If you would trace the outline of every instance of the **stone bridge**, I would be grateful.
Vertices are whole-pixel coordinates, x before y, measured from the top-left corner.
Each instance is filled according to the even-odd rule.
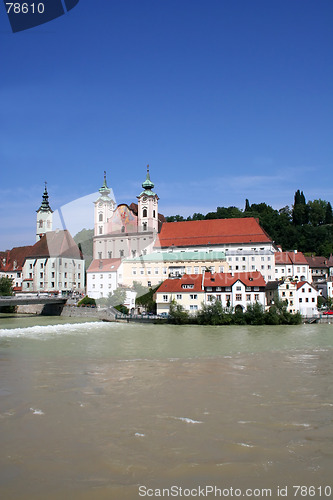
[[[46,296],[41,295],[39,296],[32,296],[28,297],[20,296],[0,296],[0,308],[4,306],[21,306],[42,305],[41,314],[46,315],[60,315],[63,308],[66,303],[67,298],[63,298]]]

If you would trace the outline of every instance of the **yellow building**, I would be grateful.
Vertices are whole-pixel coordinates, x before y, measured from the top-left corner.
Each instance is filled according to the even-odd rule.
[[[135,280],[145,286],[152,287],[157,285],[166,279],[172,277],[179,277],[185,274],[190,275],[198,275],[207,270],[218,273],[228,272],[228,266],[224,252],[212,250],[177,250],[170,249],[163,251],[157,251],[153,253],[133,258],[127,258],[123,260],[122,266],[122,284],[126,286],[131,286]]]

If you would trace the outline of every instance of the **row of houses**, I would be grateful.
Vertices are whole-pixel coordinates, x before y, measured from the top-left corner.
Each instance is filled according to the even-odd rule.
[[[312,317],[318,315],[317,302],[320,292],[311,284],[306,281],[295,281],[289,278],[266,283],[260,272],[256,271],[252,273],[243,272],[237,273],[216,273],[206,272],[201,275],[183,275],[180,279],[166,279],[155,293],[158,314],[165,315],[169,313],[171,303],[175,301],[190,313],[194,313],[201,309],[203,304],[208,304],[218,300],[226,310],[245,311],[249,304],[259,303],[264,307],[273,305],[276,296],[287,304],[287,310],[292,313],[300,312],[303,316]]]

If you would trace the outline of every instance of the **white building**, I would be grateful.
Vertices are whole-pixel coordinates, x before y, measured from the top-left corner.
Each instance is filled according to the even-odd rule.
[[[304,281],[309,281],[310,277],[309,266],[308,262],[303,253],[296,251],[290,252],[285,252],[279,251],[275,253],[275,278],[272,278],[277,280],[288,277],[295,280]]]
[[[56,231],[49,231],[37,242],[32,246],[28,256],[26,256],[23,266],[22,292],[39,292],[70,294],[71,293],[84,293],[85,289],[85,262],[81,253],[75,242],[67,230],[58,230]]]
[[[318,297],[320,294],[309,282],[305,281],[298,282],[290,278],[286,278],[279,281],[271,282],[266,285],[266,298],[268,306],[274,304],[275,294],[277,294],[280,300],[285,301],[287,305],[287,310],[291,313],[295,314],[296,312],[300,312],[302,316],[314,317],[318,315],[317,302]]]
[[[92,298],[98,299],[107,297],[109,293],[113,293],[118,287],[122,277],[121,270],[122,263],[121,259],[106,259],[96,260],[95,258],[92,262],[87,271],[87,295]]]

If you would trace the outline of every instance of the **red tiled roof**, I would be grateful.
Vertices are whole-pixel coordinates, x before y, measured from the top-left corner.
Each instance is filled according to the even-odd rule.
[[[26,257],[31,253],[32,246],[25,246],[21,247],[15,247],[12,249],[5,252],[1,252],[0,270],[4,272],[22,271],[22,267]],[[6,263],[3,265],[3,259],[6,259]]]
[[[240,281],[246,286],[252,286],[265,287],[266,283],[263,277],[259,271],[250,272],[228,273],[205,273],[204,284],[205,287],[210,286],[218,286],[220,287],[231,286],[238,281]]]
[[[238,244],[253,243],[268,243],[272,241],[260,226],[257,219],[251,217],[247,218],[217,219],[193,221],[169,222],[163,224],[158,240],[156,242],[155,247],[168,247],[172,246],[181,247],[205,245],[212,245],[238,243]]]
[[[307,263],[308,263],[310,268],[324,268],[333,267],[333,257],[331,254],[329,258],[328,258],[321,256],[312,256],[306,257]]]
[[[312,286],[310,287],[314,288],[311,284],[306,281],[299,281],[301,282],[297,282],[296,285],[297,290],[305,285]]]
[[[220,287],[233,286],[237,281],[241,281],[245,286],[256,287],[261,287],[265,288],[266,284],[264,279],[260,272],[257,271],[253,272],[248,272],[236,273],[233,275],[230,273],[214,273],[206,272],[203,279],[202,274],[194,275],[184,275],[179,279],[168,279],[163,282],[158,289],[156,293],[162,293],[167,292],[171,293],[181,292],[185,293],[198,292],[202,292],[202,284],[206,287]],[[183,288],[183,285],[193,285],[193,288]]]
[[[183,275],[181,279],[168,279],[163,282],[157,290],[156,293],[175,292],[187,292],[191,293],[196,292],[203,292],[202,287],[202,275]],[[182,285],[193,285],[193,288],[182,288]]]
[[[303,254],[302,252],[275,252],[275,264],[295,264],[306,265],[308,264],[307,260]]]
[[[87,271],[88,272],[115,272],[119,267],[122,261],[121,259],[114,258],[112,259],[96,259],[92,261]]]
[[[30,258],[49,257],[62,257],[66,258],[84,259],[77,245],[68,230],[55,231],[47,232],[38,242],[34,244],[28,257]]]

